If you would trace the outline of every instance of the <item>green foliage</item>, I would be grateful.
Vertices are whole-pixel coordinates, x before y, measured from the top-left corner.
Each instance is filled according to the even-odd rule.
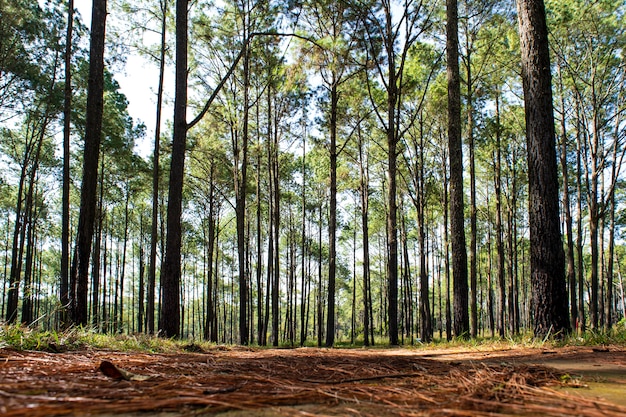
[[[0,348],[10,348],[20,350],[36,350],[54,352],[79,349],[87,346],[84,334],[81,330],[77,329],[68,330],[64,332],[48,331],[42,331],[28,327],[13,325],[2,325],[0,328]]]
[[[30,350],[52,352],[61,352],[87,349],[108,350],[124,352],[169,353],[194,352],[204,352],[216,349],[233,349],[231,345],[219,345],[199,340],[181,340],[167,339],[145,334],[103,334],[88,328],[76,327],[63,331],[45,331],[34,328],[15,325],[0,325],[0,349]],[[435,338],[432,342],[424,344],[418,341],[412,345],[405,345],[404,348],[410,350],[446,349],[468,349],[481,351],[529,348],[556,348],[570,346],[626,346],[626,322],[623,318],[610,333],[589,331],[582,335],[573,335],[559,339],[535,339],[530,332],[502,339],[481,337],[473,339],[455,338],[450,341]],[[364,348],[362,336],[350,344],[349,335],[345,335],[342,339],[337,340],[335,348]],[[374,348],[391,348],[383,339]],[[314,339],[309,339],[305,346],[316,347]],[[292,345],[283,343],[281,347],[288,348]]]
[[[0,349],[4,348],[20,350],[31,350],[51,352],[60,352],[87,349],[112,350],[126,352],[173,353],[179,353],[183,351],[198,350],[208,350],[212,348],[211,343],[201,342],[179,341],[142,334],[133,335],[113,334],[103,334],[89,328],[74,327],[64,331],[43,331],[36,328],[14,325],[0,325]]]
[[[616,345],[622,346],[626,345],[626,319],[621,319],[619,323],[614,326],[611,331],[599,330],[596,331],[590,330],[580,335],[573,334],[567,337],[562,341],[555,342],[556,346],[568,345],[571,346],[593,346]]]

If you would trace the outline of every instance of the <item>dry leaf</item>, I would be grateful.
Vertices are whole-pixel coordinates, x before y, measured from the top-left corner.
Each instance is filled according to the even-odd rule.
[[[150,376],[140,375],[131,373],[123,369],[118,367],[111,362],[104,359],[100,364],[99,368],[102,373],[107,376],[113,379],[119,380],[136,381],[142,381],[146,380],[150,378]]]

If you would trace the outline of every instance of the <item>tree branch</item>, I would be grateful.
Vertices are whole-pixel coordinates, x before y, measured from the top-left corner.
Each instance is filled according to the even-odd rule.
[[[224,76],[220,81],[208,99],[200,113],[190,122],[189,122],[186,127],[188,131],[203,119],[211,105],[221,90],[228,79],[233,73],[236,67],[246,51],[253,38],[259,36],[269,36],[292,37],[304,40],[311,43],[324,51],[325,48],[312,39],[305,36],[294,33],[264,32],[253,32],[245,42],[242,48]]]

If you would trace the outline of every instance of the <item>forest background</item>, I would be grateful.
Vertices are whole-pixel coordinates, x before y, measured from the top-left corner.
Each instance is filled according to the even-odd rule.
[[[163,299],[175,295],[178,324],[165,334],[229,343],[315,344],[430,341],[432,337],[514,335],[532,328],[526,135],[517,18],[513,1],[459,2],[458,24],[461,91],[467,274],[465,293],[468,334],[454,327],[460,304],[453,282],[450,217],[451,174],[446,63],[446,5],[441,2],[257,2],[189,3],[188,89],[190,122],[185,149],[179,277],[174,293],[162,280],[174,121],[159,106],[172,100],[161,76],[174,68],[175,13],[170,2],[109,2],[105,45],[103,126],[97,168],[86,174],[96,181],[96,210],[84,320],[77,320],[71,307],[80,289],[70,277],[70,255],[75,253],[79,216],[89,75],[89,30],[66,2],[17,0],[0,4],[1,208],[3,267],[1,308],[7,321],[55,330],[74,320],[105,333],[155,333],[168,326]],[[624,80],[625,2],[549,0],[546,4],[551,52],[560,185],[559,194],[571,328],[581,331],[624,327],[623,234]],[[148,127],[129,116],[129,104],[116,79],[123,70],[126,56],[143,55],[159,69],[142,106],[154,106],[155,126]],[[395,259],[388,248],[397,232]],[[70,199],[64,216],[64,185]],[[393,212],[396,230],[388,229]],[[155,139],[148,153],[144,145]]]

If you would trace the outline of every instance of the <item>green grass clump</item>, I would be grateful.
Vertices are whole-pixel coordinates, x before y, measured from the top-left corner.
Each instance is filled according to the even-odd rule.
[[[0,349],[31,350],[57,353],[62,352],[89,349],[126,352],[165,353],[196,352],[207,351],[217,348],[213,343],[161,338],[153,335],[139,334],[103,334],[89,328],[79,327],[72,327],[63,331],[51,331],[17,325],[0,324]]]
[[[626,345],[626,322],[623,318],[619,323],[614,326],[611,330],[607,331],[606,329],[588,330],[582,334],[571,334],[561,342],[557,343],[557,345],[562,346],[570,345],[571,346],[587,346],[610,345]]]
[[[78,329],[70,329],[64,332],[48,331],[44,331],[23,326],[13,325],[0,325],[0,348],[12,348],[18,350],[32,350],[56,352],[67,350],[74,350],[82,348],[89,343]]]

